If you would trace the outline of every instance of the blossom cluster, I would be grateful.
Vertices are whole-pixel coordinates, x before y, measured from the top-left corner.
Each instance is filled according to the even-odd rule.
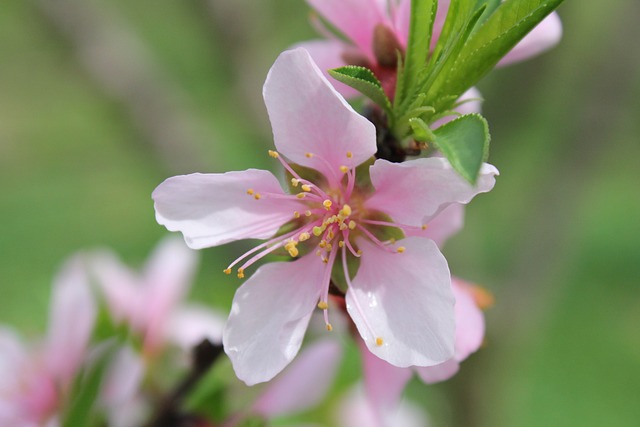
[[[480,94],[469,81],[447,96],[430,99],[423,83],[440,81],[433,69],[465,63],[453,55],[466,21],[472,30],[485,10],[481,8],[462,20],[459,3],[443,0],[428,2],[404,0],[307,0],[316,13],[313,20],[324,39],[300,42],[277,57],[264,82],[263,94],[275,145],[264,150],[281,172],[252,169],[222,173],[195,173],[167,178],[152,193],[157,223],[185,238],[169,237],[160,243],[140,273],[130,269],[106,248],[77,255],[67,262],[54,283],[48,332],[43,340],[26,344],[11,328],[0,328],[0,424],[26,427],[67,425],[78,417],[89,416],[77,401],[91,387],[98,390],[91,416],[112,426],[160,425],[247,426],[318,405],[330,389],[341,359],[341,342],[351,338],[360,353],[362,380],[341,398],[336,423],[342,426],[424,426],[427,421],[421,410],[401,400],[404,387],[414,375],[428,384],[446,380],[460,371],[460,363],[481,347],[485,333],[484,309],[493,303],[490,293],[453,275],[442,251],[447,240],[462,228],[465,205],[494,187],[499,170],[487,162],[489,133],[480,112]],[[226,318],[206,305],[184,302],[197,270],[197,250],[249,239],[260,241],[221,271],[220,279],[239,284]],[[555,45],[561,36],[561,23],[552,8],[535,22],[528,15],[513,24],[515,29],[529,24],[533,31],[514,39],[510,51],[500,45],[486,56],[500,66],[528,58]],[[431,3],[426,61],[419,73],[410,74],[419,19],[414,16],[415,9]],[[236,391],[264,382],[259,392],[210,416],[202,414],[207,405],[226,405]],[[209,374],[224,364],[223,352],[242,383],[220,386]],[[171,393],[159,398],[156,391],[167,386],[164,371],[180,372],[185,378]],[[358,112],[350,102],[363,94],[370,98]],[[492,2],[496,14],[518,1]],[[480,140],[481,150],[468,149]]]

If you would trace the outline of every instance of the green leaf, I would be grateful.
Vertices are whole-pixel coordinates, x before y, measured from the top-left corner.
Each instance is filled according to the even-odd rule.
[[[427,59],[429,54],[431,37],[438,3],[437,0],[412,0],[411,5],[410,25],[409,34],[402,77],[403,81],[402,87],[397,87],[395,98],[396,106],[400,104],[406,97],[411,95],[418,78],[420,71],[426,67]]]
[[[482,163],[488,156],[490,137],[487,121],[483,117],[478,114],[471,114],[461,116],[433,131],[435,138],[433,142],[436,146],[449,161],[455,170],[468,181],[472,184],[476,182]]]
[[[64,427],[74,427],[93,426],[96,419],[95,403],[99,395],[104,376],[118,348],[114,340],[106,345],[102,352],[95,362],[83,372],[79,375],[74,384],[70,395],[72,398],[64,415],[62,425]]]
[[[563,0],[507,0],[501,4],[495,10],[471,36],[457,56],[454,64],[444,72],[431,87],[428,98],[432,99],[448,95],[454,95],[458,96],[475,84],[485,75],[527,34],[550,13],[561,4]]]
[[[416,141],[425,142],[435,142],[435,136],[426,123],[420,118],[415,117],[411,119],[410,118],[409,123],[413,133],[413,137]]]
[[[381,84],[372,71],[365,67],[349,65],[342,67],[329,70],[329,74],[337,80],[357,90],[369,98],[384,109],[391,118],[392,110],[391,104],[383,89]]]

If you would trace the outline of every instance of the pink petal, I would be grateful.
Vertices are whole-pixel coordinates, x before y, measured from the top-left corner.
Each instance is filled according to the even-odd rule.
[[[479,349],[484,339],[485,327],[484,315],[481,310],[476,304],[468,284],[461,280],[454,277],[452,280],[452,286],[456,302],[455,308],[456,324],[456,329],[455,360],[462,361],[472,353]]]
[[[554,11],[542,21],[509,52],[497,65],[502,66],[528,59],[545,51],[553,47],[560,41],[562,34],[562,24],[558,14]]]
[[[401,368],[394,366],[374,355],[368,350],[362,341],[359,341],[361,353],[363,361],[363,376],[366,395],[374,407],[379,411],[384,411],[396,407],[400,400],[404,389],[406,385],[412,376],[412,372],[410,368]]]
[[[293,212],[303,206],[298,201],[266,197],[267,194],[280,195],[284,194],[276,177],[268,171],[252,169],[240,172],[229,172],[222,174],[196,174],[177,176],[167,179],[153,191],[157,221],[171,231],[178,231],[182,232],[189,247],[196,249],[219,245],[232,241],[250,238],[261,239],[271,237],[287,221],[293,217]],[[260,200],[256,200],[246,192],[251,189],[263,196]]]
[[[379,158],[370,169],[371,179],[376,191],[366,203],[368,208],[380,211],[389,215],[395,222],[415,226],[421,226],[431,220],[434,216],[451,203],[468,203],[476,194],[490,191],[495,183],[495,176],[499,173],[493,165],[483,164],[476,185],[472,186],[454,170],[446,159],[434,157],[412,160],[401,163],[392,163]]]
[[[332,186],[344,175],[339,171],[341,166],[355,167],[373,156],[376,151],[376,134],[374,125],[356,112],[333,87],[322,74],[306,50],[300,48],[284,52],[279,56],[269,72],[263,90],[264,97],[272,126],[276,148],[295,163],[318,170],[326,176]],[[313,153],[314,157],[308,158],[306,153]]]
[[[106,374],[102,390],[101,400],[103,405],[112,410],[117,410],[137,395],[144,375],[145,368],[143,360],[129,347],[122,347],[115,355],[111,362]]]
[[[181,239],[172,236],[164,239],[157,247],[145,267],[144,278],[144,285],[142,306],[138,308],[144,319],[145,339],[144,346],[152,352],[161,348],[164,343],[166,326],[172,312],[184,297],[190,288],[197,265],[198,258],[195,252],[187,247]]]
[[[386,1],[382,0],[307,0],[308,4],[353,42],[357,46],[361,49],[364,54],[373,60],[373,49],[372,45],[374,28],[378,24],[385,24],[390,26],[389,19],[385,12]]]
[[[340,67],[347,65],[342,55],[353,48],[338,40],[313,40],[294,45],[292,48],[302,48],[308,51],[311,57],[323,74],[339,93],[346,98],[352,98],[361,94],[358,91],[334,79],[329,74],[327,70]]]
[[[23,365],[29,356],[19,336],[11,329],[0,326],[0,401],[16,387],[20,377],[20,372]]]
[[[464,221],[464,206],[456,203],[448,206],[438,213],[434,218],[430,220],[427,229],[423,231],[419,230],[410,230],[405,233],[407,237],[414,236],[427,238],[433,240],[441,249],[447,240],[462,228]]]
[[[272,417],[300,412],[313,407],[324,398],[334,379],[341,355],[341,348],[337,342],[330,340],[323,340],[315,343],[305,348],[292,364],[271,381],[264,392],[254,404],[253,411],[268,418]]]
[[[454,315],[454,298],[451,290],[449,269],[446,261],[433,241],[411,236],[398,242],[398,246],[405,246],[405,253],[394,253],[386,251],[364,239],[359,239],[357,243],[363,252],[359,269],[346,295],[347,309],[368,348],[373,354],[398,367],[435,365],[451,358],[454,353],[455,320]]]
[[[267,264],[259,268],[236,292],[227,324],[223,333],[223,340],[225,351],[230,358],[237,376],[249,385],[270,380],[289,364],[298,352],[310,318],[319,299],[324,271],[327,266],[312,253],[292,262],[283,262]]]
[[[424,383],[431,384],[444,381],[454,376],[459,371],[459,363],[456,359],[451,359],[436,366],[426,367],[420,367],[414,368]]]
[[[54,282],[52,300],[50,309],[49,326],[46,344],[47,364],[50,373],[64,385],[70,382],[79,368],[85,355],[86,348],[91,336],[97,313],[97,309],[88,282],[88,278],[84,268],[82,260],[78,257],[74,257],[65,264]]]
[[[218,344],[222,342],[222,335],[226,319],[220,314],[207,307],[193,304],[184,305],[172,312],[165,330],[165,340],[173,343],[186,351],[191,349],[207,338],[210,342]]]
[[[137,318],[139,315],[140,302],[142,295],[141,279],[118,259],[116,255],[107,250],[102,250],[92,255],[89,261],[91,270],[95,277],[98,285],[103,293],[111,315],[116,322],[128,322],[135,323],[133,319]],[[139,329],[140,325],[132,325],[134,328]]]

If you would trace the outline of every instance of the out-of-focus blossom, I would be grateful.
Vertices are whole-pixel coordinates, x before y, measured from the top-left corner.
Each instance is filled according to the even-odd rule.
[[[426,413],[418,406],[406,400],[400,401],[396,406],[383,408],[375,407],[375,403],[369,400],[361,387],[355,387],[342,401],[339,410],[336,415],[336,419],[338,427],[427,427],[430,425]]]
[[[158,245],[140,274],[128,268],[112,253],[106,250],[96,253],[92,258],[91,267],[104,294],[111,315],[117,323],[126,323],[143,340],[143,351],[146,356],[154,356],[169,342],[187,350],[206,338],[213,342],[220,342],[225,319],[213,311],[199,305],[185,304],[181,302],[189,290],[197,264],[197,254],[185,246],[181,239],[169,236]]]
[[[409,31],[411,0],[307,0],[308,4],[330,24],[349,40],[344,41],[325,28],[317,21],[318,26],[325,39],[308,41],[297,45],[307,49],[323,71],[347,65],[359,65],[368,67],[376,74],[390,97],[395,86],[396,49],[403,51],[407,46]],[[547,17],[526,36],[497,65],[504,65],[530,58],[558,44],[562,34],[562,25],[558,15],[554,12]],[[433,31],[432,50],[440,35],[450,5],[450,0],[439,0]],[[346,96],[354,96],[356,91],[344,85],[336,82],[337,89]]]
[[[74,257],[65,264],[54,282],[47,334],[43,342],[35,345],[26,345],[15,332],[7,328],[0,328],[0,426],[28,427],[44,426],[51,427],[59,425],[58,415],[67,403],[66,399],[75,378],[84,362],[96,315],[96,307],[80,257]]]
[[[328,330],[329,287],[335,263],[348,287],[346,294],[347,310],[369,350],[395,366],[432,366],[447,360],[453,355],[454,327],[453,300],[447,263],[434,242],[421,236],[428,224],[442,210],[452,203],[468,203],[477,193],[489,191],[493,187],[497,171],[492,165],[483,164],[477,186],[472,187],[457,174],[446,160],[441,158],[418,159],[399,164],[378,159],[369,169],[371,184],[366,184],[367,171],[356,167],[372,159],[376,149],[375,128],[368,120],[357,114],[326,80],[305,50],[297,49],[281,54],[269,73],[264,89],[264,96],[273,129],[276,148],[291,161],[314,172],[301,175],[277,152],[270,152],[292,176],[293,195],[283,191],[275,176],[266,171],[256,170],[218,174],[195,174],[169,178],[154,191],[156,219],[172,231],[181,231],[191,248],[202,248],[248,238],[269,239],[230,264],[226,273],[239,264],[238,277],[242,278],[247,268],[268,254],[282,248],[295,260],[264,265],[236,292],[223,341],[238,377],[249,384],[267,381],[283,369],[296,355],[315,306],[323,310]],[[379,239],[379,231],[390,227],[397,228],[413,235],[399,241]],[[361,262],[353,281],[348,267],[349,259]]]

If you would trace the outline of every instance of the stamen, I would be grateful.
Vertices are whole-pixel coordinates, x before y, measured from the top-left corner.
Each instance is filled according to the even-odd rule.
[[[328,305],[328,299],[332,267],[336,257],[337,253],[337,247],[329,253],[329,259],[322,259],[328,265],[324,272],[323,281],[323,287],[321,293],[321,301]],[[324,319],[327,326],[327,330],[331,331],[332,329],[331,325],[328,318],[328,310],[324,310]]]
[[[353,156],[352,152],[351,151],[347,151],[346,153],[346,157],[348,158],[352,158]]]
[[[322,226],[314,226],[313,229],[313,234],[317,237],[318,237],[325,231],[326,227],[327,226],[323,224]]]
[[[278,152],[272,150],[268,150],[268,153],[270,157],[275,158],[279,158],[279,153],[276,153]]]
[[[260,193],[255,193],[254,195],[254,199],[257,200],[259,200],[261,197]]]
[[[343,165],[339,167],[339,169],[342,173],[346,173],[350,170],[349,169],[347,166]]]
[[[326,327],[327,331],[331,332],[333,329],[332,325],[329,323],[325,325],[327,326]]]
[[[223,270],[224,273],[228,275],[232,274],[231,273],[231,269],[230,268],[226,268],[228,269]]]
[[[359,224],[356,226],[374,243],[381,248],[388,252],[390,252],[395,253],[395,251],[387,246],[376,237],[368,230],[364,227]]]
[[[307,232],[303,232],[305,233],[301,233],[299,237],[299,241],[302,242],[308,240],[310,238],[310,234]]]
[[[295,196],[299,199],[301,199],[305,198],[306,194],[307,193],[299,193]]]
[[[357,223],[355,221],[351,220],[348,225],[348,228],[351,230],[355,229],[357,225]]]
[[[351,215],[352,214],[352,210],[350,206],[346,204],[345,204],[341,210],[340,210],[339,214],[344,217],[343,219]]]
[[[244,269],[243,268],[239,268],[237,273],[237,277],[241,279],[245,277],[244,273]]]
[[[399,253],[404,253],[406,249],[404,246],[401,246],[399,247],[395,250]]]
[[[328,308],[328,303],[324,301],[320,301],[317,305],[318,308],[322,310],[327,310]]]
[[[300,218],[300,213],[298,211],[294,211],[293,215],[295,216],[293,217],[297,219]]]
[[[322,203],[325,208],[325,209],[330,210],[330,209],[332,205],[332,201],[328,199],[327,199],[322,202],[324,203]]]
[[[314,157],[313,156],[313,153],[307,152],[306,154],[305,152],[305,157],[310,158]]]
[[[306,212],[305,210],[305,215],[306,217],[310,217],[312,214],[313,213],[309,210],[307,210]]]
[[[297,187],[298,186],[300,181],[297,179],[296,178],[292,178],[291,180],[291,184],[293,187]]]
[[[372,225],[377,225],[390,227],[397,228],[404,231],[413,230],[417,231],[420,230],[426,230],[428,225],[416,226],[408,225],[399,223],[384,221],[382,221],[365,219],[360,221]]]
[[[311,190],[311,186],[307,184],[305,184],[301,186],[301,189],[306,192],[312,191]]]
[[[380,337],[376,337],[376,341],[375,339],[376,346],[380,347],[381,346],[384,344],[384,340]]]
[[[254,194],[254,190],[253,189],[249,189],[245,192],[249,195],[253,195]]]

